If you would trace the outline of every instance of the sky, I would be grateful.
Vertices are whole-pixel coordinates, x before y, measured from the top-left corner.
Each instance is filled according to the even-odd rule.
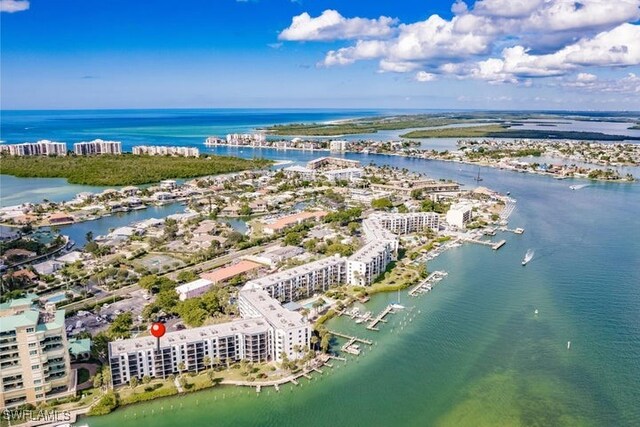
[[[423,0],[419,1],[231,0],[0,0],[0,109],[211,108],[381,108],[468,109],[640,110],[640,0]]]

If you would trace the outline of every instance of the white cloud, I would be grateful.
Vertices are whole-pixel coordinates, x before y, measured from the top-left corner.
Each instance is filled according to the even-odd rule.
[[[640,0],[478,0],[472,5],[462,0],[455,0],[451,7],[454,16],[449,20],[434,14],[421,21],[399,24],[394,20],[383,16],[377,19],[345,18],[336,11],[328,9],[315,19],[306,13],[294,17],[290,27],[281,32],[280,38],[284,40],[320,40],[357,39],[352,45],[328,51],[319,65],[326,66],[348,65],[361,60],[377,60],[379,72],[411,73],[421,70],[415,77],[421,72],[435,76],[442,74],[460,78],[473,78],[495,83],[516,83],[531,87],[533,78],[563,76],[580,72],[586,77],[590,67],[624,67],[640,65],[640,25],[631,24],[640,20]]]
[[[345,18],[338,11],[329,9],[324,11],[320,16],[313,18],[306,12],[292,18],[292,22],[290,26],[282,31],[279,35],[279,40],[296,41],[304,41],[339,40],[365,38],[385,37],[391,35],[393,31],[393,27],[398,21],[389,17],[382,16],[377,19],[357,18]]]
[[[423,71],[418,71],[415,76],[415,80],[419,82],[428,82],[433,81],[437,79],[437,77],[435,74]]]
[[[30,5],[29,0],[0,0],[0,12],[4,12],[11,13],[23,11],[29,9]]]
[[[575,79],[567,79],[562,82],[561,86],[570,88],[574,88],[595,92],[630,94],[640,95],[640,77],[634,73],[628,73],[624,78],[616,79],[600,80],[594,75],[586,73],[579,73]]]

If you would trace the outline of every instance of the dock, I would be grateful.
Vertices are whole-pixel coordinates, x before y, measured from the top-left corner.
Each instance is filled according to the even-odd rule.
[[[500,227],[499,230],[502,231],[507,232],[511,232],[515,234],[523,234],[525,230],[522,228],[508,229],[510,228],[504,227]]]
[[[359,342],[368,345],[373,345],[372,341],[365,339],[360,338],[335,331],[333,331],[329,330],[328,333],[332,334],[332,335],[350,340],[354,340],[354,342]]]
[[[386,322],[385,318],[389,313],[393,312],[393,307],[389,304],[385,309],[368,324],[367,329],[376,331],[379,330],[376,326],[381,322]]]
[[[432,290],[435,285],[435,282],[437,282],[447,275],[447,273],[443,271],[436,271],[431,273],[428,277],[409,290],[408,294],[414,297],[424,292],[428,292]],[[431,283],[433,279],[434,283]]]
[[[467,238],[462,241],[478,244],[491,247],[494,251],[499,249],[506,244],[506,240],[501,240],[498,242],[493,242],[488,240],[484,240]]]

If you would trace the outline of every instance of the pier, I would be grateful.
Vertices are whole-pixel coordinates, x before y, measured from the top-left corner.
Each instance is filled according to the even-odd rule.
[[[499,230],[505,232],[511,232],[515,234],[523,234],[525,230],[522,228],[508,229],[510,228],[504,227],[500,227]]]
[[[491,247],[494,251],[499,249],[506,244],[506,240],[501,240],[498,242],[493,242],[488,240],[484,240],[467,238],[462,240],[471,243],[481,244],[482,245]]]
[[[427,292],[431,291],[435,285],[435,283],[431,283],[432,279],[436,282],[440,281],[444,277],[448,274],[443,271],[436,271],[431,273],[428,277],[409,290],[408,294],[414,297],[426,291]]]
[[[380,329],[376,327],[378,323],[387,321],[384,318],[390,313],[394,311],[392,305],[388,305],[382,312],[371,321],[367,327],[367,329],[376,331]]]

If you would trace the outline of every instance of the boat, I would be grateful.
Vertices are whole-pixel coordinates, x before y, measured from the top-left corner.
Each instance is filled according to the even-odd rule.
[[[522,266],[525,266],[528,262],[532,261],[531,260],[534,256],[534,251],[531,249],[529,249],[525,255],[522,261]]]
[[[534,314],[537,315],[538,313],[538,309],[535,309]]]
[[[567,349],[570,349],[571,345],[571,341],[568,341],[567,344]]]
[[[484,180],[480,177],[480,168],[478,168],[478,173],[476,178],[473,179],[477,182],[480,182]]]
[[[363,323],[364,319],[363,318],[359,318],[355,320],[356,325],[357,324],[359,324]]]
[[[394,309],[398,309],[398,310],[406,308],[404,306],[396,303],[392,303],[391,305],[390,303],[390,307]]]
[[[576,190],[578,189],[577,186],[571,185],[569,188],[572,190]]]

